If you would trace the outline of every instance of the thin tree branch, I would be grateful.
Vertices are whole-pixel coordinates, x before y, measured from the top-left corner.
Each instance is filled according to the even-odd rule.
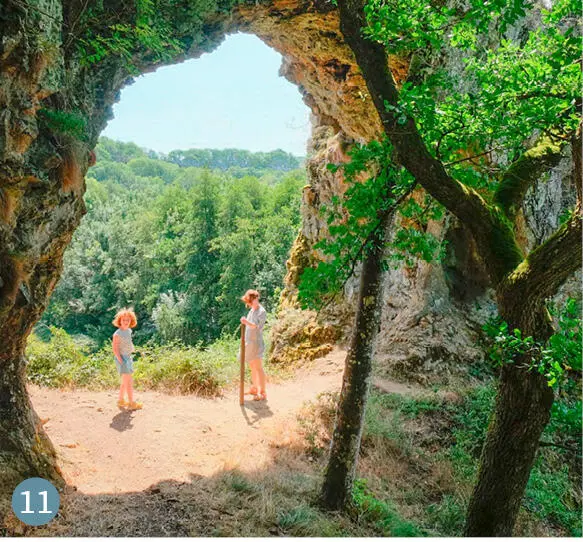
[[[479,157],[490,154],[495,151],[504,149],[506,147],[500,146],[499,147],[495,147],[487,150],[481,153],[465,158],[450,162],[444,164],[444,167],[448,167],[457,164],[472,160]]]
[[[578,455],[581,455],[581,452],[575,447],[552,442],[540,441],[538,446],[545,447],[554,447],[563,449],[574,452]]]

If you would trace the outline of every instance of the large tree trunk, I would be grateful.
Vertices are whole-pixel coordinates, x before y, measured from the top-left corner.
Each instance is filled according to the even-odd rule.
[[[386,230],[391,214],[386,212],[378,231],[376,239],[372,241],[371,246],[364,260],[360,283],[360,289],[358,305],[351,345],[346,358],[342,389],[339,401],[329,460],[326,470],[321,495],[321,501],[326,508],[340,510],[350,501],[364,424],[365,411],[370,385],[373,350],[379,326],[382,295],[382,264]]]
[[[504,366],[501,372],[494,415],[482,453],[478,479],[468,509],[465,528],[465,536],[511,536],[521,504],[522,499],[537,452],[541,435],[550,418],[550,413],[554,398],[553,391],[545,377],[535,369],[528,370],[532,358],[518,359],[514,364]],[[553,332],[547,311],[541,303],[535,310],[521,299],[514,299],[512,304],[514,309],[505,319],[511,323],[511,329],[519,327],[525,336],[529,335],[544,343]],[[502,298],[499,309],[503,317],[504,308],[510,300]],[[524,315],[520,320],[512,318],[518,310]]]
[[[511,536],[524,493],[538,448],[541,435],[550,418],[550,412],[553,401],[553,393],[545,378],[535,371],[530,372],[511,366],[505,366],[501,373],[496,404],[495,417],[490,428],[482,454],[478,482],[474,490],[468,509],[464,536]]]

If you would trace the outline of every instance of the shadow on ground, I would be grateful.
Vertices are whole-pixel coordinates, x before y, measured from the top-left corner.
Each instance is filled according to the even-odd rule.
[[[152,537],[257,536],[262,537],[294,534],[285,529],[294,526],[281,521],[282,517],[293,509],[308,510],[321,480],[309,458],[293,445],[273,445],[269,462],[260,471],[246,472],[236,469],[224,470],[208,477],[192,474],[189,482],[163,480],[143,491],[112,494],[85,494],[70,486],[65,489],[61,502],[61,511],[49,525],[42,527],[27,527],[13,517],[9,518],[5,534],[9,536],[128,537]],[[323,523],[312,514],[312,526],[305,525],[305,536],[341,534],[342,529],[349,529],[353,535],[366,533],[362,530],[348,528],[349,520],[334,514],[319,513],[323,519]],[[345,523],[345,526],[333,531],[332,525]]]

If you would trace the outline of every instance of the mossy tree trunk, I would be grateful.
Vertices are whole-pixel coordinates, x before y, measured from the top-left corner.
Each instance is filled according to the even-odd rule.
[[[460,220],[471,231],[496,291],[499,313],[512,327],[521,329],[523,334],[543,343],[553,331],[544,303],[572,273],[581,268],[581,208],[579,202],[571,219],[542,245],[534,250],[525,258],[515,238],[513,221],[527,189],[540,173],[555,164],[560,149],[547,146],[541,151],[534,151],[509,168],[495,195],[498,206],[490,205],[474,190],[449,176],[444,165],[428,151],[412,118],[401,126],[393,111],[398,110],[399,96],[384,47],[365,38],[361,31],[366,25],[363,0],[338,0],[342,32],[355,55],[387,136],[394,146],[400,162],[426,190]],[[511,536],[513,528],[543,430],[549,419],[554,395],[542,376],[530,369],[533,360],[525,359],[522,364],[505,367],[502,371],[493,421],[488,431],[477,482],[468,512],[465,535],[478,536]],[[580,165],[576,170],[575,185],[581,184]],[[580,139],[575,144],[580,152]]]
[[[325,473],[321,496],[322,503],[327,509],[342,510],[350,501],[364,424],[366,406],[370,385],[374,344],[378,331],[381,311],[384,244],[390,213],[384,213],[375,238],[370,243],[362,267],[358,305],[350,348],[346,357],[342,388],[338,405],[328,464]]]
[[[477,483],[469,504],[465,528],[465,536],[510,536],[512,532],[537,451],[542,433],[550,419],[554,395],[545,377],[532,367],[533,359],[523,356],[513,364],[504,366],[501,371],[494,415],[482,453]],[[524,336],[530,336],[540,343],[545,343],[554,331],[545,303],[574,270],[581,267],[581,219],[577,210],[574,217],[542,246],[532,252],[497,288],[498,309],[501,317],[509,324],[510,329],[520,329]]]

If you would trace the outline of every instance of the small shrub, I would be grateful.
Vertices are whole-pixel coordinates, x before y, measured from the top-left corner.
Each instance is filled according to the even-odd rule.
[[[285,511],[280,511],[277,515],[277,526],[291,536],[308,537],[332,537],[341,534],[340,527],[320,512],[305,504],[300,505]]]
[[[151,389],[183,393],[195,393],[207,396],[215,396],[220,394],[224,385],[228,384],[238,373],[237,353],[238,341],[221,339],[206,348],[185,347],[178,344],[158,346],[137,347],[134,378],[136,389]],[[29,339],[27,350],[28,363],[27,372],[29,380],[36,384],[51,387],[74,387],[98,389],[115,388],[119,383],[119,377],[116,370],[111,347],[107,346],[90,355],[88,345],[80,345],[63,330],[51,327],[51,336],[48,342],[43,341],[33,334]]]
[[[47,127],[55,133],[70,135],[80,140],[86,140],[87,124],[87,120],[79,114],[75,113],[43,108],[38,111],[39,120]]]
[[[298,416],[298,423],[307,445],[307,451],[310,456],[315,457],[321,457],[327,449],[333,428],[336,412],[336,407],[339,395],[336,391],[335,393],[323,393],[318,395],[316,402],[310,402],[306,404]]]
[[[371,394],[367,406],[365,417],[365,427],[363,433],[363,442],[366,443],[372,437],[385,439],[391,441],[394,445],[405,453],[411,452],[411,440],[403,425],[403,417],[400,411],[400,406],[402,405],[403,398],[395,394]]]
[[[232,471],[227,479],[227,481],[231,489],[238,493],[254,493],[256,490],[255,486],[247,479],[244,475],[237,471]]]
[[[72,387],[89,385],[95,381],[100,374],[103,367],[102,359],[94,356],[88,356],[88,350],[86,346],[77,344],[65,331],[57,328],[50,328],[51,336],[48,342],[44,342],[33,334],[29,338],[26,351],[28,360],[27,371],[28,379],[35,384],[50,387]]]
[[[556,465],[554,469],[549,464],[553,460],[546,454],[540,455],[531,473],[525,494],[524,507],[537,517],[563,529],[571,536],[582,537],[580,485],[574,486],[569,476],[569,469],[567,465]]]
[[[278,526],[284,530],[288,530],[292,528],[306,526],[316,518],[316,513],[313,509],[306,505],[302,505],[287,511],[280,511],[278,515]]]

